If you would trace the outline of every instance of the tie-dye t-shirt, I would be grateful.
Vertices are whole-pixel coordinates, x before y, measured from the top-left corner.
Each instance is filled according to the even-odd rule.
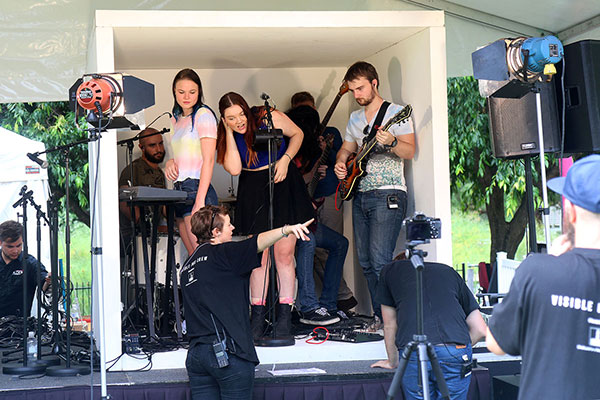
[[[192,119],[190,115],[184,117],[180,115],[177,119],[172,118],[171,146],[173,151],[173,157],[178,167],[179,173],[177,181],[183,181],[188,178],[199,179],[203,162],[201,147],[201,138],[212,138],[216,140],[217,136],[217,125],[216,120],[212,112],[206,107],[201,107],[196,111],[193,129],[191,124]]]

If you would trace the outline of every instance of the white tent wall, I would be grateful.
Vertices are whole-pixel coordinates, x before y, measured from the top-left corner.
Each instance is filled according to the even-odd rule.
[[[346,51],[338,63],[323,67],[314,67],[300,65],[287,68],[256,68],[246,64],[243,69],[218,68],[210,69],[193,65],[178,65],[176,59],[169,61],[178,68],[156,69],[128,68],[126,72],[155,84],[156,104],[144,113],[147,122],[172,107],[171,83],[174,75],[180,67],[193,67],[201,75],[206,103],[215,109],[220,96],[229,90],[239,91],[252,104],[257,104],[259,93],[268,92],[278,107],[285,110],[288,106],[291,94],[300,90],[308,90],[316,97],[321,114],[325,112],[336,94],[347,66],[358,59],[366,59],[374,63],[381,73],[381,93],[392,100],[412,104],[416,108],[415,123],[419,145],[419,155],[407,169],[412,208],[438,214],[449,221],[450,211],[447,157],[447,143],[445,81],[445,46],[443,14],[436,12],[420,12],[416,14],[389,14],[386,23],[397,24],[399,38],[392,46],[368,49],[369,53]],[[114,130],[103,134],[100,146],[101,163],[96,204],[102,223],[95,228],[98,245],[102,245],[102,254],[94,271],[95,282],[100,277],[105,288],[104,301],[105,315],[119,315],[120,307],[118,296],[114,295],[119,287],[118,258],[118,240],[117,178],[120,169],[124,168],[124,151],[116,147],[117,134]],[[110,27],[110,12],[103,10],[101,26],[95,27],[94,44],[90,46],[90,54],[87,72],[110,71],[124,61],[115,54],[126,54],[129,45],[124,26],[131,27],[137,23],[149,30],[156,29],[144,22],[143,15],[132,12],[114,19],[116,26]],[[390,30],[380,28],[379,14],[336,14],[330,16],[332,25],[323,25],[337,37],[343,37],[343,48],[351,49],[356,42],[356,23],[360,20],[360,27],[366,29],[370,26],[382,29],[381,36]],[[105,331],[107,360],[120,355],[120,319],[107,318]],[[428,250],[440,262],[451,263],[451,248],[450,227],[448,222],[443,240],[433,242]],[[350,112],[358,108],[350,94],[340,102],[331,122],[343,132]],[[365,296],[366,288],[361,286],[362,273],[354,257],[347,257],[344,276]],[[210,23],[218,29],[240,29],[227,13],[210,14]],[[229,175],[217,166],[214,182],[220,196],[226,195],[230,182]],[[167,27],[171,21],[176,22],[174,26],[183,23],[173,14],[153,12],[149,17]],[[349,202],[345,208],[345,236],[352,237]],[[199,27],[208,16],[200,13],[187,17],[185,22],[194,21]],[[276,24],[281,24],[293,15],[284,13],[272,15]],[[294,41],[306,47],[301,29],[295,29]],[[267,58],[272,56],[258,40],[255,49]],[[306,21],[326,21],[322,14],[316,13],[313,19],[310,14],[304,15]],[[94,148],[90,154],[90,177],[94,176]],[[243,14],[234,16],[247,22],[250,29],[254,21]],[[153,43],[153,53],[158,57],[165,50]],[[318,50],[320,46],[332,44],[310,41],[310,46]],[[157,123],[157,127],[170,126],[166,119]],[[131,133],[119,131],[118,140]],[[417,190],[424,190],[416,198],[413,193]],[[439,200],[435,200],[438,190],[441,194]],[[199,55],[199,63],[205,62]]]
[[[0,196],[0,223],[8,220],[23,221],[17,216],[22,214],[22,207],[13,208],[13,204],[20,199],[19,193],[25,184],[28,191],[33,191],[33,198],[36,204],[40,205],[43,212],[47,213],[47,203],[49,190],[47,170],[42,168],[27,157],[25,153],[42,151],[46,148],[43,143],[32,140],[0,127],[0,141],[2,145],[0,149]],[[36,211],[28,202],[27,209],[27,236],[28,252],[37,258],[37,232]],[[41,255],[40,260],[49,271],[50,268],[50,258],[49,229],[42,219],[41,224]]]
[[[6,77],[0,83],[0,102],[51,101],[66,100],[68,88],[86,71],[86,66],[95,63],[89,59],[88,51],[95,39],[93,25],[95,11],[99,9],[126,10],[226,10],[320,11],[429,10],[433,9],[446,10],[447,76],[472,75],[470,55],[476,48],[501,38],[518,36],[516,32],[534,36],[550,32],[559,32],[559,38],[567,43],[583,39],[600,39],[599,19],[600,5],[596,0],[579,0],[575,7],[570,0],[530,0],[525,10],[519,0],[508,0],[498,4],[471,0],[352,0],[307,0],[300,2],[289,0],[267,0],[256,3],[236,0],[135,0],[63,0],[59,2],[25,0],[17,2],[4,1],[0,7],[4,23],[0,31],[0,76]],[[578,27],[573,30],[560,31],[568,27]]]

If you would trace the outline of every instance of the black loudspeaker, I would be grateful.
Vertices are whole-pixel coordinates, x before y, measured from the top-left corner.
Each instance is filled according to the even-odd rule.
[[[539,154],[536,102],[535,93],[531,92],[518,99],[488,97],[488,106],[492,151],[497,158],[516,158],[530,154]],[[554,84],[544,82],[541,86],[541,94],[544,146],[545,153],[560,151],[558,112]]]
[[[564,149],[565,153],[593,152],[600,151],[600,40],[584,40],[564,46],[565,75],[564,80],[564,97],[566,106],[565,113],[565,132]],[[562,63],[558,63],[557,67],[556,84],[558,94],[560,94],[561,86],[560,78],[562,71]],[[559,95],[557,99],[560,114],[562,112],[563,96]]]

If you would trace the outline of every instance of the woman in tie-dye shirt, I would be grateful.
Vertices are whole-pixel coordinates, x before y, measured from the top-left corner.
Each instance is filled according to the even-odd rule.
[[[202,87],[200,79],[196,72],[190,69],[183,69],[175,76],[172,86],[174,100],[170,146],[172,151],[171,158],[166,163],[165,174],[168,179],[174,182],[174,188],[188,192],[188,204],[178,204],[175,209],[175,214],[180,235],[189,254],[191,254],[197,245],[196,241],[191,231],[191,215],[206,205],[218,205],[218,197],[211,183],[214,165],[217,133],[217,125],[214,112],[202,102]]]

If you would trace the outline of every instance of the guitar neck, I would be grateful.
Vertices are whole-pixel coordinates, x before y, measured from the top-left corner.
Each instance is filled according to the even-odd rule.
[[[318,137],[319,136],[323,133],[341,98],[345,92],[344,93],[340,92],[339,91],[327,112],[323,118],[319,127],[318,133]]]
[[[317,170],[322,165],[326,163],[328,159],[329,153],[332,147],[332,143],[327,143],[327,144],[322,153],[314,168],[315,172],[311,180],[308,185],[308,191],[311,198],[313,197],[317,187],[320,177]]]

